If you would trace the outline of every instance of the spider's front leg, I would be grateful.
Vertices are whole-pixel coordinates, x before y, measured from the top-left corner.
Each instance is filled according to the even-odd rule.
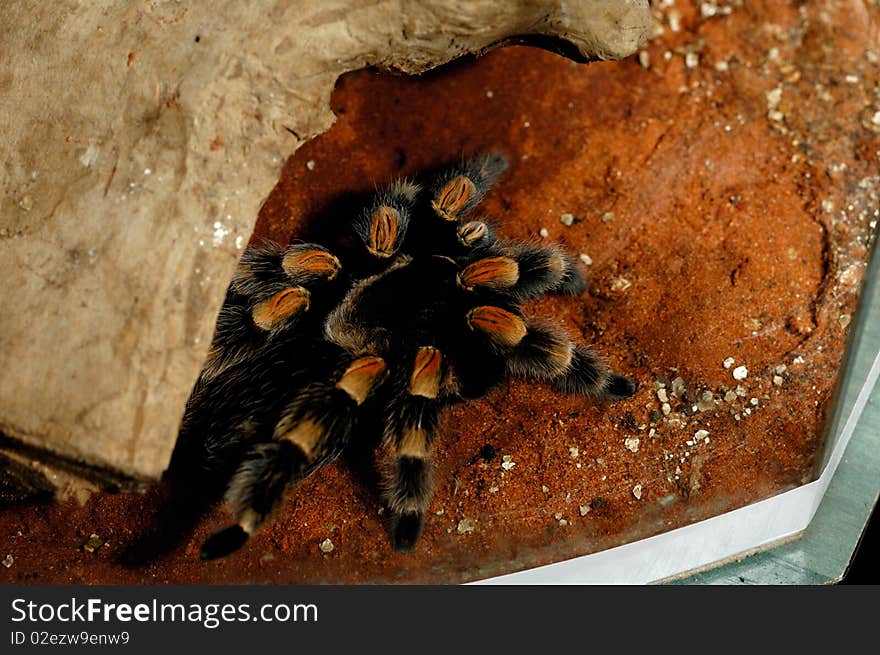
[[[386,375],[386,365],[382,357],[362,356],[350,362],[334,382],[315,382],[302,389],[282,412],[274,430],[273,439],[256,444],[249,450],[228,486],[226,498],[236,519],[235,524],[213,535],[202,546],[202,559],[209,559],[224,556],[241,547],[278,504],[286,490],[337,457],[349,442],[355,427],[358,408],[382,383]]]
[[[436,214],[447,221],[458,221],[481,201],[497,179],[508,167],[508,162],[502,155],[495,153],[488,153],[465,160],[459,167],[452,168],[440,175],[432,185],[432,193],[431,206]]]
[[[375,261],[387,260],[397,254],[404,240],[420,189],[418,185],[406,180],[398,180],[377,194],[375,201],[354,220],[352,227],[369,255]]]
[[[399,385],[396,396],[391,402],[387,414],[383,446],[384,456],[381,465],[384,498],[390,510],[392,544],[395,549],[402,552],[412,551],[421,535],[426,511],[433,493],[431,478],[431,448],[435,435],[440,407],[441,382],[443,374],[443,355],[437,348],[426,346],[418,349],[411,371],[404,384]]]

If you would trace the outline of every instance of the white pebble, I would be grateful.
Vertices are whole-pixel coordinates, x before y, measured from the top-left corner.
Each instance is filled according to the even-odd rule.
[[[327,538],[320,543],[319,548],[323,553],[331,553],[334,549],[334,545],[330,539]]]
[[[633,487],[632,491],[633,495],[636,499],[640,499],[642,495],[642,485],[638,484]]]
[[[457,528],[457,534],[463,534],[473,532],[475,528],[475,520],[466,518],[458,522]]]
[[[735,359],[732,357],[727,357],[723,362],[723,367],[726,369],[730,369],[733,365],[735,363]]]
[[[748,370],[746,366],[739,366],[733,370],[732,374],[734,379],[739,380],[745,380],[748,376]]]
[[[585,253],[581,253],[580,256],[580,260],[586,265],[592,265],[593,261],[591,257]]]
[[[638,452],[640,440],[637,438],[626,438],[624,442],[625,447],[629,450],[634,453]]]
[[[545,238],[549,237],[549,231],[545,228],[541,228],[539,231],[539,235],[543,238]]]
[[[694,436],[696,440],[703,440],[707,438],[709,434],[710,433],[706,430],[702,429],[697,431],[696,432]]]

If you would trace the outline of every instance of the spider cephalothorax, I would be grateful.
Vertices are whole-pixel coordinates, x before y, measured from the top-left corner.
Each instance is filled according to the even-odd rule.
[[[417,543],[431,496],[430,454],[441,410],[447,405],[480,397],[509,375],[548,380],[560,391],[614,400],[632,395],[635,385],[607,369],[593,351],[572,341],[557,325],[523,317],[520,303],[547,293],[579,294],[585,289],[585,279],[571,258],[556,246],[500,241],[489,224],[468,216],[507,164],[501,156],[489,155],[472,159],[422,185],[400,180],[376,195],[373,203],[349,222],[354,246],[333,251],[312,243],[249,249],[242,257],[222,309],[209,358],[189,402],[179,444],[210,478],[223,485],[236,523],[211,537],[202,548],[204,558],[221,556],[242,545],[277,504],[285,491],[340,454],[358,430],[381,424],[380,470],[394,548],[407,552]]]

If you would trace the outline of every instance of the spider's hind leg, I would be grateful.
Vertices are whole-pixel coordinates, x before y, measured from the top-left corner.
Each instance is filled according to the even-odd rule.
[[[337,457],[348,443],[354,430],[358,408],[374,390],[381,385],[386,373],[386,363],[379,357],[365,356],[352,361],[335,383],[318,382],[306,386],[282,412],[274,430],[273,439],[256,444],[248,451],[225,492],[236,523],[213,535],[202,546],[202,559],[212,559],[224,556],[240,548],[265,520],[283,497],[286,490]]]
[[[609,370],[600,357],[589,347],[572,343],[562,330],[554,325],[530,321],[527,326],[527,333],[510,352],[507,364],[511,374],[521,377],[550,380],[556,388],[562,392],[580,395],[591,395],[602,399],[617,400],[629,397],[635,392],[636,385],[626,378]]]
[[[443,372],[443,357],[440,351],[432,347],[421,347],[417,352],[413,368],[406,385],[392,401],[388,413],[383,446],[384,458],[381,469],[384,498],[390,510],[392,546],[400,552],[411,552],[421,536],[425,514],[433,493],[430,452],[438,421],[440,405],[438,400]]]

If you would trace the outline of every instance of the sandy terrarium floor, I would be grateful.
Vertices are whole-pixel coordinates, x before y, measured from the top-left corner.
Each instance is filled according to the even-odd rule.
[[[780,3],[678,3],[657,12],[663,26],[641,54],[628,60],[581,65],[530,47],[505,48],[414,79],[363,71],[342,77],[331,102],[338,122],[290,158],[261,212],[253,240],[288,241],[337,197],[456,160],[463,153],[500,149],[512,165],[482,206],[506,237],[556,240],[581,258],[591,286],[581,297],[550,297],[529,307],[532,314],[555,317],[572,334],[604,353],[613,367],[641,384],[634,398],[612,405],[559,395],[543,384],[512,380],[481,401],[448,411],[436,451],[437,489],[422,542],[412,555],[392,551],[375,491],[340,461],[303,483],[246,549],[220,562],[200,563],[198,545],[227,518],[219,507],[176,549],[151,564],[134,567],[118,563],[119,554],[158,509],[158,489],[142,495],[97,493],[82,504],[70,499],[0,513],[0,557],[7,556],[0,580],[21,583],[262,583],[463,582],[590,553],[713,516],[811,481],[821,452],[823,418],[829,406],[863,272],[877,205],[878,55],[865,44],[876,42],[877,10],[867,4],[815,2],[799,8]]]

